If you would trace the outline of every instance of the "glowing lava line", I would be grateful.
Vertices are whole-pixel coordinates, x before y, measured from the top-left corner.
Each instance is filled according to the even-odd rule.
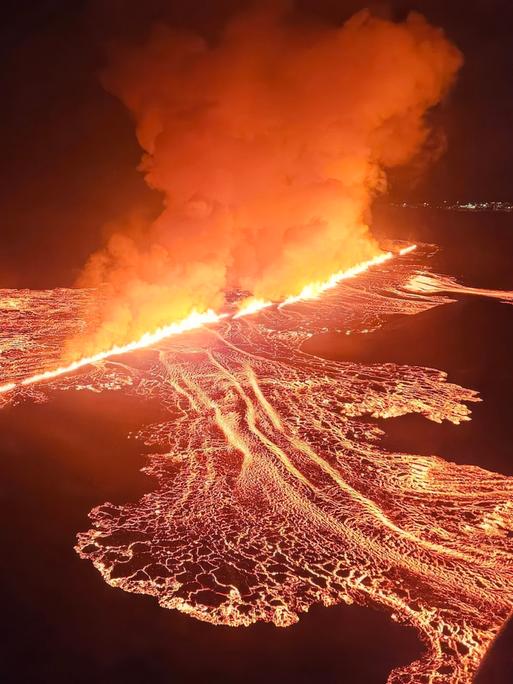
[[[0,393],[8,392],[20,386],[24,386],[55,378],[62,375],[70,373],[82,367],[102,361],[112,356],[123,354],[148,347],[161,341],[166,338],[195,329],[207,324],[217,323],[223,316],[215,313],[212,309],[200,314],[194,310],[186,319],[160,328],[150,333],[143,334],[138,340],[122,345],[115,345],[109,349],[90,356],[84,357],[67,365],[49,371],[45,371],[24,379],[16,383],[12,382],[0,386]]]
[[[194,311],[184,319],[159,328],[152,332],[144,333],[140,338],[125,345],[115,345],[109,349],[56,368],[52,370],[41,372],[17,382],[10,382],[0,386],[0,394],[9,392],[21,386],[25,386],[52,379],[75,371],[85,366],[99,362],[113,356],[119,355],[149,347],[171,336],[178,335],[201,327],[208,324],[213,324],[228,316],[227,314],[219,314],[211,310],[201,313]],[[289,297],[280,304],[279,308],[298,301],[316,298],[328,289],[335,287],[341,281],[361,274],[373,267],[388,261],[396,256],[403,256],[416,249],[416,245],[411,245],[400,250],[395,254],[391,252],[386,252],[346,270],[335,273],[327,281],[309,284],[296,296]],[[274,304],[271,302],[251,297],[236,314],[232,315],[234,319],[255,313]]]
[[[361,263],[344,271],[340,271],[334,274],[326,281],[310,283],[304,287],[298,295],[292,296],[284,300],[279,306],[280,308],[301,301],[313,299],[318,297],[327,290],[334,288],[337,284],[344,280],[352,278],[365,272],[370,268],[384,263],[390,260],[396,256],[402,256],[407,254],[416,249],[416,245],[411,245],[402,249],[396,254],[390,251],[379,255],[370,260]]]
[[[253,314],[258,312],[265,308],[273,306],[273,302],[257,298],[251,297],[243,301],[239,310],[233,317],[235,319],[245,316]]]

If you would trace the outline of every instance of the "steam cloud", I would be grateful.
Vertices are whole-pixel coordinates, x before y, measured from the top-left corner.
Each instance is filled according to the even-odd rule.
[[[79,284],[91,286],[107,283],[110,292],[101,327],[91,344],[96,348],[127,341],[150,329],[187,316],[192,309],[220,308],[227,288],[240,288],[262,298],[277,300],[296,293],[306,284],[373,256],[380,251],[370,235],[367,223],[372,197],[386,190],[386,169],[407,163],[422,149],[430,135],[425,113],[443,98],[463,61],[458,50],[419,14],[411,14],[403,23],[394,23],[361,10],[341,27],[301,23],[285,3],[275,8],[254,9],[234,18],[213,44],[194,34],[157,25],[144,46],[119,48],[103,78],[104,86],[123,101],[136,119],[138,140],[145,152],[141,165],[148,185],[163,192],[166,207],[154,223],[114,234],[104,249],[90,258]]]

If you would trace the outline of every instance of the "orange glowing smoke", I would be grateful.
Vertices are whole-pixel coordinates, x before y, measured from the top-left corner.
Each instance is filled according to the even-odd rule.
[[[40,372],[16,382],[11,382],[0,385],[0,394],[9,392],[20,386],[25,386],[52,379],[75,371],[88,365],[100,362],[114,356],[127,353],[152,346],[169,337],[196,329],[208,324],[216,323],[227,317],[227,314],[219,314],[209,310],[203,313],[193,312],[186,318],[178,322],[170,323],[151,332],[144,333],[140,338],[122,345],[115,345],[106,350],[88,356],[84,356],[68,364],[46,371]],[[310,299],[318,296],[341,281],[363,273],[374,266],[393,258],[394,253],[388,252],[343,272],[336,273],[325,283],[317,283],[313,284],[297,296],[281,303],[280,306],[304,299]],[[272,302],[250,299],[245,302],[233,317],[234,319],[253,314],[274,304]],[[404,255],[416,249],[416,244],[397,251],[398,256]],[[16,302],[12,302],[15,309]]]
[[[156,26],[145,44],[114,49],[103,77],[104,86],[127,106],[136,121],[137,138],[144,152],[141,168],[149,185],[163,193],[164,209],[154,222],[116,231],[104,249],[91,257],[78,284],[92,287],[107,284],[109,294],[102,311],[102,325],[86,342],[75,339],[70,349],[76,358],[126,343],[170,322],[187,318],[192,311],[221,310],[226,290],[238,289],[251,292],[251,312],[269,302],[313,295],[331,275],[380,256],[380,251],[369,233],[369,211],[373,196],[386,190],[386,170],[406,163],[421,151],[430,134],[424,114],[441,100],[452,83],[463,59],[455,47],[417,13],[399,24],[360,11],[341,27],[293,18],[288,3],[277,3],[271,8],[255,9],[233,18],[213,41],[165,26]]]

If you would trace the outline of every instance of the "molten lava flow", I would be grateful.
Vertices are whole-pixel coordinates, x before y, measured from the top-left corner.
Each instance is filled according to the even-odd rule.
[[[326,291],[333,288],[343,280],[354,277],[363,273],[370,267],[384,263],[395,256],[390,251],[377,256],[371,260],[364,262],[344,271],[340,271],[334,274],[324,282],[317,282],[311,283],[305,286],[298,295],[289,297],[280,304],[281,307],[304,300],[314,299],[318,297]]]
[[[329,361],[307,353],[305,343],[311,336],[327,329],[356,333],[375,330],[391,315],[414,315],[451,300],[440,292],[464,287],[424,272],[422,248],[414,254],[410,247],[401,259],[388,259],[349,280],[342,278],[314,300],[300,300],[290,307],[267,306],[255,316],[217,318],[218,325],[164,338],[142,363],[132,354],[119,363],[100,362],[75,374],[49,378],[44,385],[24,385],[3,396],[14,404],[21,396],[47,400],[57,392],[78,390],[115,391],[154,401],[161,412],[155,422],[141,428],[138,437],[154,451],[144,470],[158,481],[140,501],[102,505],[91,512],[92,528],[78,535],[77,552],[94,564],[109,585],[155,597],[161,605],[215,624],[248,625],[260,620],[287,627],[314,604],[354,603],[385,608],[394,619],[416,628],[426,649],[421,659],[393,671],[388,679],[395,684],[426,682],[453,684],[469,682],[513,607],[513,479],[472,466],[460,466],[437,457],[387,451],[382,442],[387,418],[415,413],[435,422],[449,421],[455,425],[470,419],[469,404],[480,400],[476,392],[448,382],[445,372],[421,367]],[[53,337],[46,336],[46,346],[30,344],[40,330],[54,330],[52,320],[60,311],[60,326],[70,326],[78,298],[95,298],[93,291],[58,291],[46,294],[8,293],[19,307],[0,309],[0,350],[17,334],[23,348],[14,365],[9,354],[0,354],[0,367],[9,382],[18,382],[16,368],[27,359],[42,366],[52,351]],[[10,336],[4,335],[15,310]],[[500,299],[507,302],[513,293],[500,293]],[[495,294],[474,289],[474,294]]]
[[[154,331],[145,333],[135,341],[122,345],[114,345],[107,350],[83,357],[70,363],[51,370],[40,372],[16,382],[10,382],[0,385],[0,394],[10,392],[20,385],[25,386],[52,379],[75,371],[85,366],[105,360],[113,356],[120,355],[152,346],[171,336],[183,333],[205,325],[219,322],[227,314],[217,314],[210,310],[203,313],[193,312],[184,320],[161,327]],[[309,292],[317,292],[307,297],[301,295],[286,301],[281,305],[317,296],[327,289],[335,286],[337,282],[360,274],[372,267],[393,258],[393,253],[388,252],[348,270],[336,274],[326,283],[309,286]],[[272,306],[273,302],[268,302],[254,298],[249,298],[232,318],[237,318],[256,313],[267,307]],[[404,255],[415,249],[417,245],[412,245],[398,251],[397,255]],[[14,305],[11,299],[8,305],[10,309]]]
[[[305,286],[298,295],[289,297],[282,302],[279,306],[281,307],[304,300],[314,299],[318,297],[326,291],[335,287],[342,281],[354,277],[363,273],[373,266],[382,264],[396,256],[391,251],[378,255],[372,259],[361,263],[349,269],[335,273],[330,278],[323,282],[319,282],[311,283]],[[416,249],[417,245],[414,244],[407,247],[402,248],[398,251],[398,255],[402,256],[410,253]]]
[[[210,310],[204,313],[198,313],[194,311],[184,320],[160,328],[152,332],[145,333],[139,339],[124,345],[116,345],[107,350],[99,352],[93,355],[84,357],[71,363],[48,371],[44,371],[23,379],[16,383],[11,382],[0,386],[0,393],[5,393],[13,390],[18,386],[25,386],[52,379],[75,371],[85,366],[97,363],[116,355],[121,355],[154,345],[171,336],[180,334],[200,327],[207,324],[217,323],[222,317]]]
[[[445,276],[420,273],[414,276],[405,286],[407,290],[419,293],[431,293],[444,292],[467,295],[474,295],[497,299],[505,303],[513,304],[513,293],[509,291],[484,289],[465,286],[458,283],[455,279]]]

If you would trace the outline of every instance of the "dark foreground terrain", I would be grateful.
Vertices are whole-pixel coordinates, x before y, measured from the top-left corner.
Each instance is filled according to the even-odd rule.
[[[105,501],[123,502],[138,498],[151,487],[151,481],[138,471],[143,463],[140,444],[126,439],[126,434],[156,417],[159,408],[115,395],[68,393],[45,405],[30,404],[0,411],[0,510],[2,514],[0,572],[3,631],[0,677],[3,682],[120,682],[327,682],[383,683],[393,666],[413,661],[422,648],[413,631],[392,623],[384,613],[358,607],[316,608],[287,630],[265,625],[234,629],[200,623],[174,611],[161,610],[152,599],[109,588],[91,564],[80,560],[73,549],[77,532],[87,529],[89,509]],[[386,425],[388,448],[432,454],[513,475],[511,407],[513,380],[513,308],[480,298],[461,297],[457,303],[414,316],[397,319],[375,334],[352,337],[321,336],[308,342],[308,350],[332,358],[368,362],[390,361],[435,367],[448,371],[451,381],[479,390],[485,402],[473,406],[473,422],[459,426],[437,425],[415,416],[389,420]],[[507,215],[466,214],[382,209],[375,220],[382,235],[440,244],[443,250],[431,261],[435,270],[457,276],[464,283],[489,288],[513,289],[513,219]],[[500,636],[478,676],[478,684],[506,684],[513,681],[513,623]]]

